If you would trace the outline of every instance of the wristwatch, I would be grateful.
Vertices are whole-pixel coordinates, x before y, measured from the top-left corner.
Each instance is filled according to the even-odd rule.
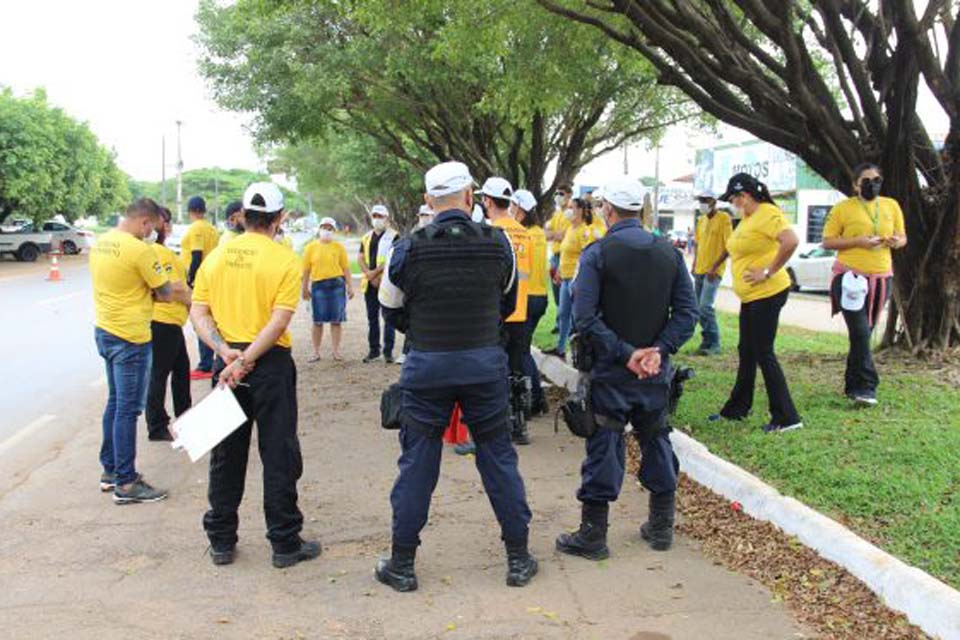
[[[766,280],[770,278],[771,274],[770,269],[766,267],[763,271],[764,279]]]

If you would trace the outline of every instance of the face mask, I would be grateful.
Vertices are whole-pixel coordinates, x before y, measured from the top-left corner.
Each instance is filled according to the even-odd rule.
[[[568,221],[572,221],[574,218],[574,213],[572,209],[565,209],[563,213],[565,217]]]
[[[701,214],[709,214],[712,209],[711,205],[708,203],[699,203],[698,207]]]
[[[860,183],[860,194],[863,199],[867,201],[871,201],[877,198],[879,195],[882,184],[882,179],[875,179],[863,178]]]
[[[157,241],[158,235],[156,229],[152,229],[150,234],[144,237],[142,240],[148,244],[153,244]]]
[[[318,236],[321,241],[330,241],[333,236],[333,231],[326,229],[319,229]]]
[[[382,218],[373,218],[372,223],[373,229],[377,231],[381,231],[385,229],[386,225],[386,220]]]
[[[432,216],[418,216],[418,228],[422,228],[428,226],[432,221]]]
[[[562,206],[563,202],[563,197],[559,195],[554,195],[554,200],[555,204],[558,208]]]
[[[478,223],[484,222],[485,218],[481,205],[475,204],[472,211],[471,218],[473,222]]]

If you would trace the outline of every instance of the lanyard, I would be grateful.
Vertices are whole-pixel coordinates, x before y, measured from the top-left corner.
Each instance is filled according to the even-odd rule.
[[[875,200],[874,205],[874,212],[872,216],[866,204],[862,198],[858,198],[858,202],[872,222],[873,224],[874,235],[879,236],[880,214],[879,199]]]

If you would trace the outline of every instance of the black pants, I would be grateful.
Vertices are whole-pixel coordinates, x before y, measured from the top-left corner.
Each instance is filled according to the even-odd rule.
[[[801,421],[794,405],[783,373],[774,350],[780,312],[787,300],[788,289],[776,295],[742,304],[739,316],[739,364],[736,382],[730,397],[720,413],[727,418],[744,418],[751,411],[756,381],[756,370],[759,365],[766,386],[772,423],[779,425],[791,425]]]
[[[243,380],[250,386],[240,386],[235,389],[237,399],[249,419],[211,452],[208,496],[210,507],[202,521],[213,549],[222,550],[235,546],[237,541],[238,511],[243,495],[253,422],[257,423],[259,452],[263,468],[263,495],[268,537],[276,553],[289,553],[299,548],[303,517],[298,507],[297,482],[302,473],[302,461],[297,429],[296,369],[289,349],[275,347],[257,360],[254,370]]]
[[[844,394],[850,396],[861,396],[875,398],[879,379],[872,355],[871,344],[872,328],[869,322],[868,305],[866,301],[859,311],[848,311],[841,308],[842,314],[847,326],[850,346],[846,364]],[[835,300],[839,300],[842,293],[842,275],[832,279],[831,294]],[[878,318],[886,300],[877,295],[874,312],[874,318]],[[885,290],[889,291],[890,285],[888,280]]]
[[[382,312],[378,297],[378,289],[370,285],[364,295],[368,321],[368,335],[369,353],[378,357],[381,353],[381,335],[380,324]],[[383,316],[383,354],[392,356],[395,344],[395,327]]]
[[[508,365],[511,376],[523,377],[524,373],[524,361],[525,357],[529,352],[532,337],[526,322],[511,322],[504,324],[505,343],[504,346],[508,356]]]
[[[152,322],[152,366],[146,405],[146,420],[150,437],[165,436],[170,420],[165,408],[167,380],[169,377],[173,400],[174,414],[177,418],[192,406],[190,383],[190,364],[182,327],[168,323]]]

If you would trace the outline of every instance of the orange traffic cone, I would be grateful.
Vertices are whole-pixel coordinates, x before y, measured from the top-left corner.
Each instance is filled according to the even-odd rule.
[[[50,270],[46,280],[48,281],[57,282],[63,279],[60,273],[58,262],[58,258],[57,253],[52,253],[51,258]]]

